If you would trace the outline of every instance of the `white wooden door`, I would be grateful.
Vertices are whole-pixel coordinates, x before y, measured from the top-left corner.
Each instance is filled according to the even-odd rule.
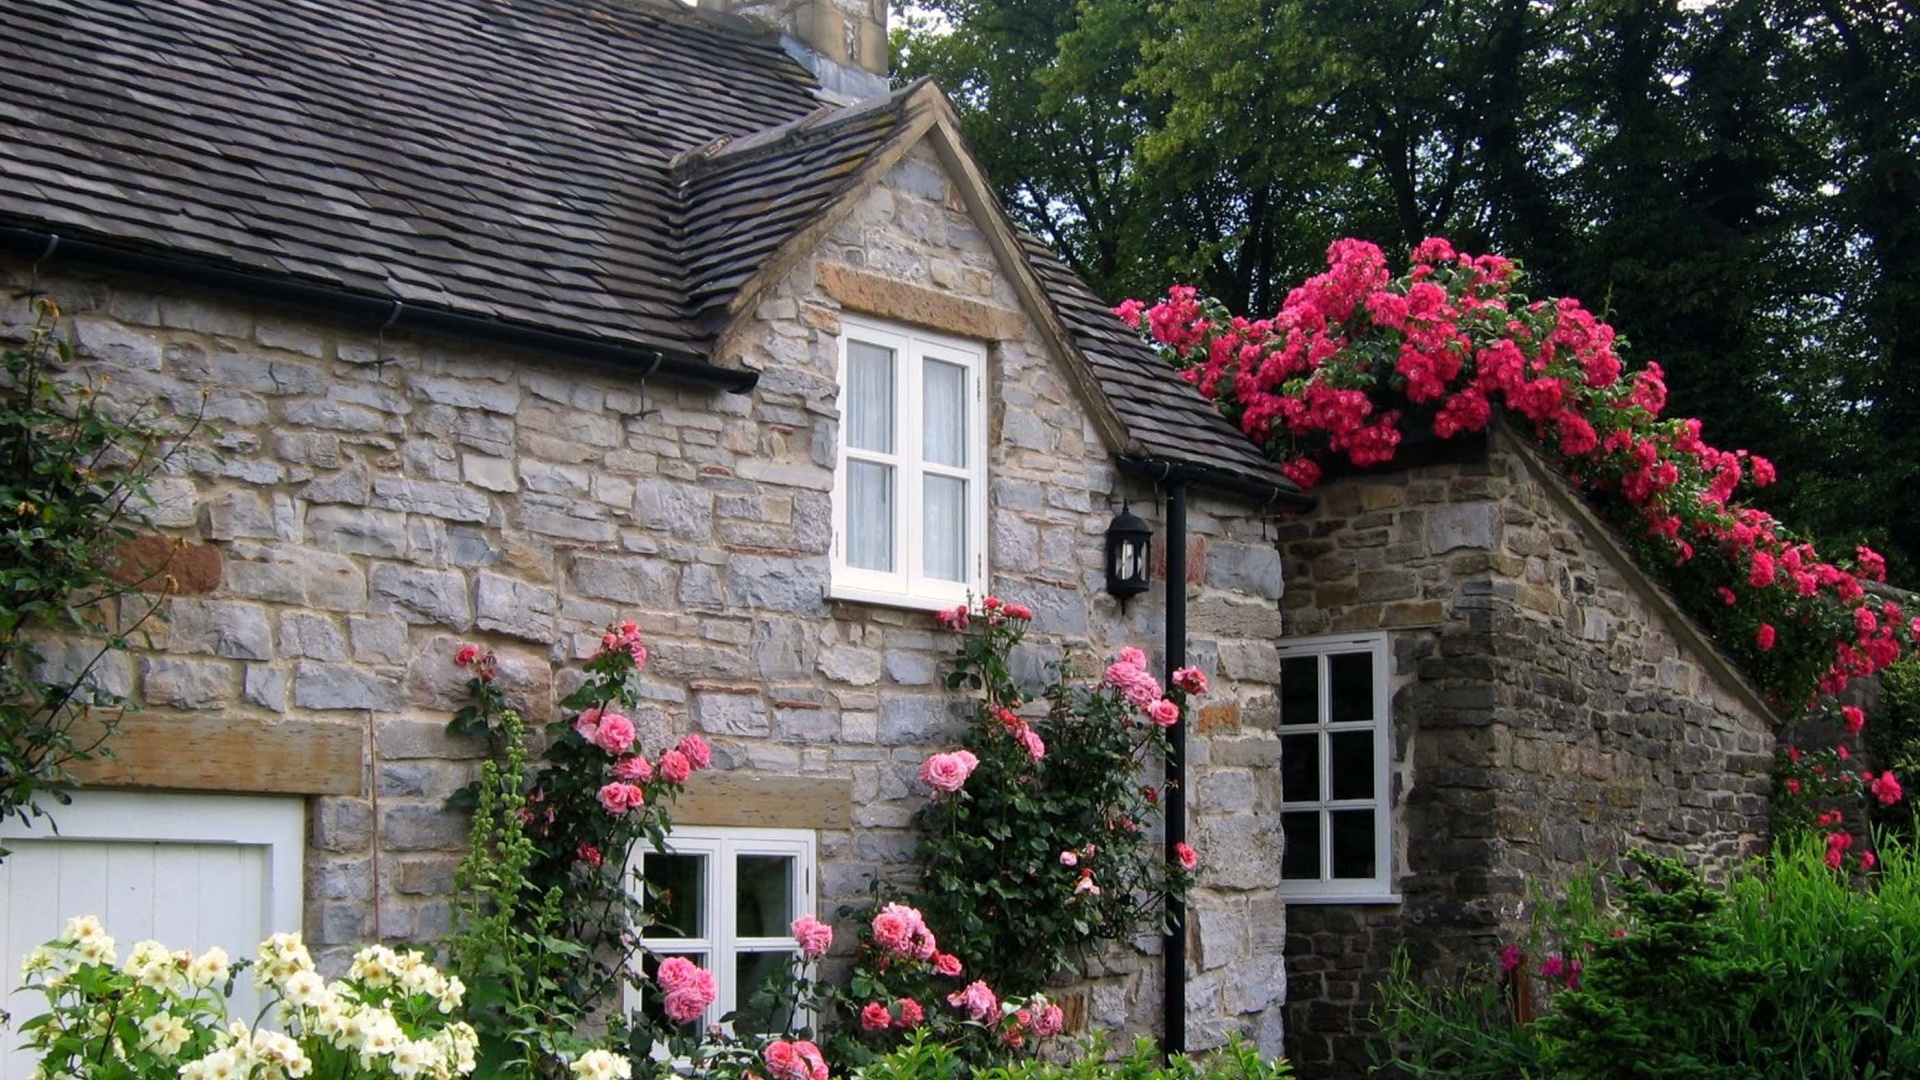
[[[52,827],[45,818],[23,827],[17,820],[0,825],[0,845],[12,851],[0,864],[0,978],[10,993],[2,1006],[13,1018],[0,1040],[0,1080],[24,1080],[33,1072],[33,1059],[18,1049],[17,1024],[43,1010],[40,995],[18,993],[21,959],[30,949],[57,936],[72,915],[96,914],[116,941],[123,960],[132,944],[150,937],[173,949],[221,947],[234,959],[254,956],[260,941],[276,931],[301,929],[304,802],[298,798],[83,792],[67,807],[54,807]],[[235,1003],[250,1020],[257,1006],[245,974]]]

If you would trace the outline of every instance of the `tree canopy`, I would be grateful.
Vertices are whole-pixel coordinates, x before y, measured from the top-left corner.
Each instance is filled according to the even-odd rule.
[[[1355,235],[1404,251],[1429,234],[1521,258],[1544,292],[1580,297],[1620,328],[1640,357],[1665,366],[1675,409],[1702,417],[1712,440],[1769,455],[1782,465],[1766,506],[1831,545],[1871,544],[1887,552],[1897,580],[1920,577],[1920,21],[1907,0],[925,0],[902,12],[895,38],[898,76],[933,75],[956,101],[967,133],[1014,218],[1044,238],[1109,300],[1161,294],[1171,282],[1190,282],[1238,312],[1272,313],[1288,284],[1314,272],[1333,238]]]

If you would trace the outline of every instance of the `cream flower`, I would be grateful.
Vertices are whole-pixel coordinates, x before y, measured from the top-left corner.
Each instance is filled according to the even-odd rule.
[[[606,1051],[595,1049],[584,1054],[570,1064],[571,1071],[580,1080],[631,1080],[631,1064],[629,1060]]]
[[[221,947],[215,946],[189,961],[186,970],[186,979],[192,986],[204,988],[225,984],[231,972],[229,956]]]

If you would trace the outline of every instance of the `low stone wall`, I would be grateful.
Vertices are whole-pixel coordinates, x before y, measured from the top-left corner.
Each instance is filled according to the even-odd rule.
[[[1529,886],[1548,888],[1590,865],[1612,868],[1631,845],[1723,865],[1763,846],[1772,742],[1771,719],[1747,687],[1727,678],[1724,662],[1699,650],[1695,631],[1637,571],[1623,565],[1611,538],[1504,432],[1481,454],[1396,472],[1349,476],[1329,485],[1318,512],[1280,530],[1289,588],[1283,603],[1290,634],[1383,627],[1393,634],[1395,673],[1397,906],[1289,906],[1288,1050],[1306,1078],[1366,1076],[1371,984],[1404,945],[1419,972],[1439,974],[1494,962],[1499,947],[1522,932]]]

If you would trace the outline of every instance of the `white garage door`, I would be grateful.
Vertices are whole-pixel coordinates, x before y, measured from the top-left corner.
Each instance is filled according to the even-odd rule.
[[[70,916],[94,913],[117,941],[122,959],[134,942],[152,937],[170,947],[203,950],[217,944],[236,959],[253,955],[264,936],[301,927],[304,802],[298,798],[84,792],[67,808],[54,807],[57,835],[43,818],[26,827],[14,820],[0,826],[0,845],[12,851],[0,864],[0,976],[9,992],[19,985],[20,959],[32,948],[58,935]],[[0,1080],[26,1080],[35,1062],[20,1050],[12,1024],[0,1040]],[[39,995],[10,993],[4,1004],[15,1025],[42,1010]],[[257,1003],[246,1000],[250,1016]]]

